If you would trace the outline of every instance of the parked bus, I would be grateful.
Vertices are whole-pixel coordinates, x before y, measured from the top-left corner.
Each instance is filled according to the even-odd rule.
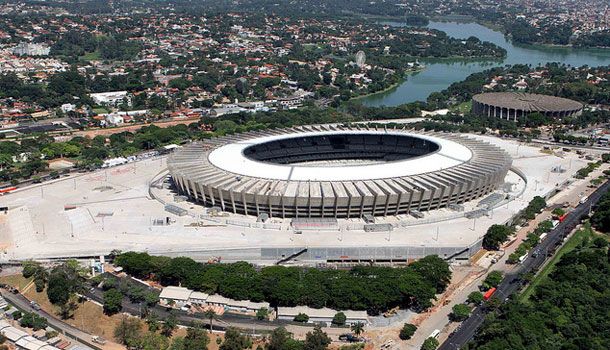
[[[8,194],[16,190],[18,188],[14,186],[10,186],[12,187],[8,187],[2,188],[0,190],[0,195]]]
[[[489,300],[494,293],[495,293],[496,289],[496,287],[493,287],[487,291],[484,295],[483,298],[485,301]]]

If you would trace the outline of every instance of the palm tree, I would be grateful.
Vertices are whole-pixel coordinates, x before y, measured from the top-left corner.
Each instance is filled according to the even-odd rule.
[[[215,319],[217,315],[216,313],[213,309],[209,308],[205,310],[204,315],[204,316],[210,320],[209,325],[210,323],[210,332],[213,332],[213,323],[214,317]]]
[[[359,322],[352,324],[351,327],[352,333],[353,331],[355,335],[358,336],[364,331],[364,325],[362,322]]]

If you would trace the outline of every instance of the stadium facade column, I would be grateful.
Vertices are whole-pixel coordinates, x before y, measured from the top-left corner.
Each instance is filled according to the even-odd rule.
[[[231,199],[231,204],[233,211],[234,215],[235,214],[237,213],[236,208],[234,197],[234,193],[232,189],[229,190],[230,201]]]
[[[248,208],[248,206],[246,198],[246,192],[244,191],[242,191],[241,194],[244,210],[245,215],[249,215]]]
[[[213,191],[211,185],[208,184],[207,188],[208,190],[208,196],[210,199],[211,204],[213,207],[216,203],[215,204],[215,199],[213,193]]]
[[[200,192],[203,203],[206,203],[207,199],[206,197],[204,188],[202,184],[200,183],[198,183],[199,188],[199,192]]]

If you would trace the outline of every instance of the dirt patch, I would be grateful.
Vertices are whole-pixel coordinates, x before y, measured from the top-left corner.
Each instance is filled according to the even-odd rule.
[[[4,276],[0,277],[0,283],[3,283],[15,288],[16,288],[20,291],[21,291],[29,284],[30,284],[33,279],[31,278],[25,279],[21,274],[18,274],[14,275]]]
[[[78,307],[73,316],[74,317],[63,321],[72,326],[92,335],[97,335],[109,340],[113,340],[114,329],[121,320],[121,315],[108,316],[103,313],[103,309],[98,305],[89,301],[78,304]],[[49,302],[46,291],[38,293],[33,287],[23,294],[27,298],[37,302],[43,310],[59,318],[58,312],[58,308]],[[110,341],[103,347],[110,349],[122,349],[123,347]]]
[[[84,131],[79,131],[74,133],[73,136],[87,136],[93,138],[98,135],[105,136],[121,132],[134,132],[146,126],[153,125],[163,128],[173,126],[180,124],[184,124],[187,125],[194,122],[198,122],[199,118],[189,118],[187,119],[173,120],[169,121],[155,122],[143,124],[138,124],[112,128],[99,129],[95,129]]]

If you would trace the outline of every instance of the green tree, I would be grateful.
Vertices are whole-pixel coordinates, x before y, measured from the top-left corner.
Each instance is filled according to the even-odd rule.
[[[279,327],[274,330],[269,337],[269,340],[266,346],[266,350],[301,350],[303,346],[302,343],[292,338],[292,334],[287,331],[284,327]]]
[[[478,291],[472,291],[468,296],[467,300],[468,302],[476,305],[480,305],[483,301],[483,297],[484,297],[482,293]]]
[[[159,330],[159,318],[156,313],[152,312],[147,316],[146,321],[149,332],[155,332]]]
[[[117,256],[114,261],[128,273],[148,277],[153,274],[165,284],[181,284],[191,289],[208,293],[215,293],[238,300],[267,301],[274,305],[283,306],[306,305],[317,308],[330,307],[337,309],[355,309],[378,313],[398,305],[421,310],[430,307],[437,291],[443,289],[451,275],[446,262],[436,257],[428,257],[405,268],[394,268],[371,266],[358,266],[350,270],[328,271],[279,266],[267,267],[260,270],[245,262],[205,265],[186,258],[151,257],[147,254],[126,252]],[[142,300],[142,293],[131,293],[130,297]],[[294,288],[305,284],[309,288]],[[213,329],[213,319],[210,323]]]
[[[599,249],[602,249],[606,248],[609,244],[609,242],[603,237],[595,237],[592,242],[595,247]]]
[[[423,343],[420,349],[423,350],[435,350],[439,346],[439,342],[436,338],[430,337],[429,336]]]
[[[332,324],[339,326],[341,326],[345,325],[346,320],[346,316],[343,312],[339,312],[335,314],[332,321]]]
[[[139,341],[142,336],[141,332],[142,324],[139,318],[133,317],[126,317],[126,316],[122,318],[120,323],[115,327],[114,332],[114,336],[117,341],[122,344],[127,346],[129,348],[133,348],[139,345]]]
[[[418,327],[414,325],[409,323],[405,323],[401,329],[399,334],[399,338],[402,340],[409,340],[415,333]]]
[[[308,322],[309,318],[308,314],[300,313],[294,317],[294,321],[297,322],[305,323]]]
[[[21,263],[22,265],[22,274],[24,278],[29,278],[33,276],[38,270],[42,268],[41,264],[38,262],[31,260],[26,260]]]
[[[77,301],[78,297],[76,295],[72,295],[74,296],[71,296],[67,303],[59,305],[59,313],[61,318],[65,320],[73,317],[74,313],[78,307],[78,303]]]
[[[526,219],[530,220],[532,219],[547,206],[546,202],[543,198],[539,196],[535,196],[530,202],[524,211],[524,215]]]
[[[485,249],[490,250],[498,250],[501,244],[505,242],[513,231],[509,226],[495,224],[491,225],[484,236],[482,244]]]
[[[561,216],[565,214],[565,209],[564,211],[561,207],[557,207],[553,209],[552,214],[557,216]]]
[[[184,90],[191,86],[191,82],[184,78],[175,78],[177,79],[172,79],[168,84],[170,88],[175,88],[180,90]]]
[[[490,310],[496,310],[501,306],[502,302],[502,300],[500,300],[500,298],[495,295],[493,295],[486,301],[485,302],[485,307]]]
[[[445,288],[449,282],[451,277],[451,272],[446,261],[436,255],[430,255],[416,261],[410,266],[424,278],[434,284],[437,293],[441,293]]]
[[[321,330],[320,326],[316,326],[313,331],[306,334],[306,338],[302,348],[305,350],[324,350],[328,349],[329,344],[332,342],[329,336]]]
[[[184,337],[173,337],[172,340],[171,344],[169,345],[168,350],[185,350],[184,339]],[[201,347],[200,349],[207,350],[207,344],[205,347]]]
[[[33,312],[31,313],[25,312],[19,320],[22,327],[32,328],[35,331],[46,328],[47,326],[47,319]]]
[[[482,284],[485,289],[488,289],[493,287],[497,287],[501,282],[503,278],[503,275],[501,271],[495,270],[491,272],[490,272],[485,279]]]
[[[28,278],[33,277],[37,293],[38,292],[42,292],[44,289],[48,281],[49,275],[45,268],[39,263],[29,260],[31,261],[26,261],[21,264],[23,268],[22,273],[23,277]]]
[[[161,333],[167,337],[171,337],[178,324],[177,321],[175,314],[170,312],[169,316],[165,319],[161,328]]]
[[[85,289],[85,282],[78,262],[71,260],[54,267],[49,274],[48,281],[47,294],[49,301],[55,305],[61,306],[66,304],[76,293],[82,294]]]
[[[250,338],[246,336],[241,334],[237,329],[231,327],[226,330],[225,334],[225,338],[221,345],[220,344],[219,350],[241,350],[248,349],[252,347],[252,342]]]
[[[213,332],[213,322],[214,320],[217,316],[216,312],[213,309],[209,308],[204,311],[204,317],[208,319],[209,321],[210,332]]]
[[[352,323],[351,328],[352,332],[357,336],[360,336],[361,332],[362,334],[364,330],[364,325],[362,322],[358,322],[353,324]]]
[[[169,343],[169,339],[163,335],[152,332],[147,332],[141,339],[139,342],[138,348],[144,350],[164,350],[168,349]]]
[[[256,316],[258,320],[263,320],[267,319],[269,315],[269,311],[267,308],[263,307],[258,310],[257,311]]]
[[[452,312],[449,317],[453,321],[459,322],[464,320],[467,319],[470,314],[471,309],[468,305],[462,304],[457,304],[452,307]]]
[[[580,244],[570,247],[545,276],[539,276],[540,280],[532,289],[526,303],[517,299],[501,305],[501,300],[494,296],[486,303],[486,307],[492,311],[472,341],[470,348],[479,349],[547,348],[568,349],[610,349],[610,338],[601,333],[590,331],[603,324],[606,324],[607,296],[610,289],[610,275],[606,273],[610,267],[610,261],[607,247],[598,248],[589,238],[596,236],[586,227],[578,231],[569,239],[580,240]]]
[[[146,253],[132,252],[126,252],[122,253],[116,257],[114,262],[119,266],[123,267],[127,273],[135,277],[143,279],[147,278],[153,271],[153,259],[150,255]]]
[[[198,326],[187,329],[187,333],[184,339],[183,346],[184,344],[184,350],[197,350],[206,349],[210,341],[208,336],[206,330]]]
[[[156,305],[159,301],[159,294],[153,292],[149,292],[144,295],[144,301],[147,306],[151,307]]]
[[[237,127],[236,123],[230,120],[220,120],[215,123],[214,124],[214,130],[221,135],[234,133]]]
[[[122,308],[123,294],[117,289],[113,288],[104,292],[103,299],[103,309],[106,314],[111,315],[119,312]]]
[[[591,218],[591,223],[593,227],[600,231],[605,233],[610,232],[610,192],[606,192],[600,199],[597,204],[596,209]]]

